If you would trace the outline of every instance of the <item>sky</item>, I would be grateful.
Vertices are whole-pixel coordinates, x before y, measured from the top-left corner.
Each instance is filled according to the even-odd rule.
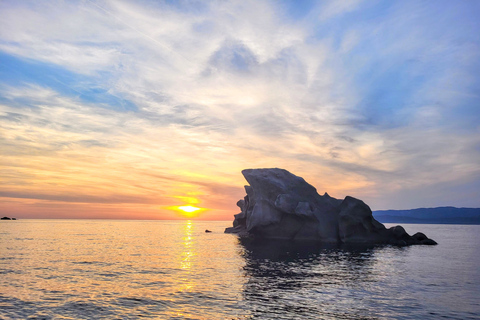
[[[2,1],[0,7],[0,215],[21,218],[81,218],[230,220],[239,210],[235,203],[245,195],[242,169],[281,167],[303,178],[323,193],[342,199],[348,195],[364,200],[373,210],[447,206],[480,207],[480,15],[480,1],[389,1],[192,1],[111,1],[107,0],[57,1]],[[178,210],[178,206],[203,208],[193,213]]]

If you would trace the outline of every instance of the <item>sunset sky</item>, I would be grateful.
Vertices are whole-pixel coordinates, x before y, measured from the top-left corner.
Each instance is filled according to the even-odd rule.
[[[7,1],[0,2],[0,215],[22,218],[88,218],[161,219],[196,218],[220,220],[229,219],[239,211],[235,203],[244,196],[242,168],[280,167],[304,178],[322,194],[326,192],[338,199],[350,195],[364,200],[374,210],[445,206],[480,207],[480,1],[152,1]],[[204,208],[196,212],[174,210],[179,206]]]

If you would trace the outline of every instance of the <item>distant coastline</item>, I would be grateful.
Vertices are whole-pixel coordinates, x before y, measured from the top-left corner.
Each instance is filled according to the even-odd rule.
[[[383,223],[402,223],[425,224],[480,224],[480,208],[467,208],[445,207],[438,207],[436,208],[422,208],[406,210],[381,210],[373,211],[374,218]]]

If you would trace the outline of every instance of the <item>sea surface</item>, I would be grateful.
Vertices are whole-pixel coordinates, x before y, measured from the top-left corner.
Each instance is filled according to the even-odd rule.
[[[231,222],[80,220],[19,220],[0,222],[0,319],[291,319],[480,319],[480,225],[403,225],[410,234],[421,231],[438,242],[438,246],[414,246],[401,248],[389,246],[373,247],[325,247],[309,243],[292,244],[276,241],[264,243],[241,242],[235,235],[223,233],[224,228],[230,226]],[[213,233],[204,233],[207,228]]]

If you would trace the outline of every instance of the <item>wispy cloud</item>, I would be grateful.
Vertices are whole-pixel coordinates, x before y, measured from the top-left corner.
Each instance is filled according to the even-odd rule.
[[[480,156],[479,99],[480,41],[478,37],[480,7],[475,2],[337,2],[201,1],[193,5],[166,2],[88,1],[69,2],[4,1],[0,5],[0,134],[3,196],[12,199],[32,199],[71,204],[105,203],[112,207],[98,211],[127,209],[140,217],[170,217],[164,206],[181,204],[181,199],[196,198],[208,209],[203,217],[229,217],[237,199],[243,196],[241,169],[249,167],[282,167],[303,176],[320,190],[341,198],[348,194],[362,198],[375,209],[444,205],[477,206]],[[126,203],[149,206],[143,216]]]

